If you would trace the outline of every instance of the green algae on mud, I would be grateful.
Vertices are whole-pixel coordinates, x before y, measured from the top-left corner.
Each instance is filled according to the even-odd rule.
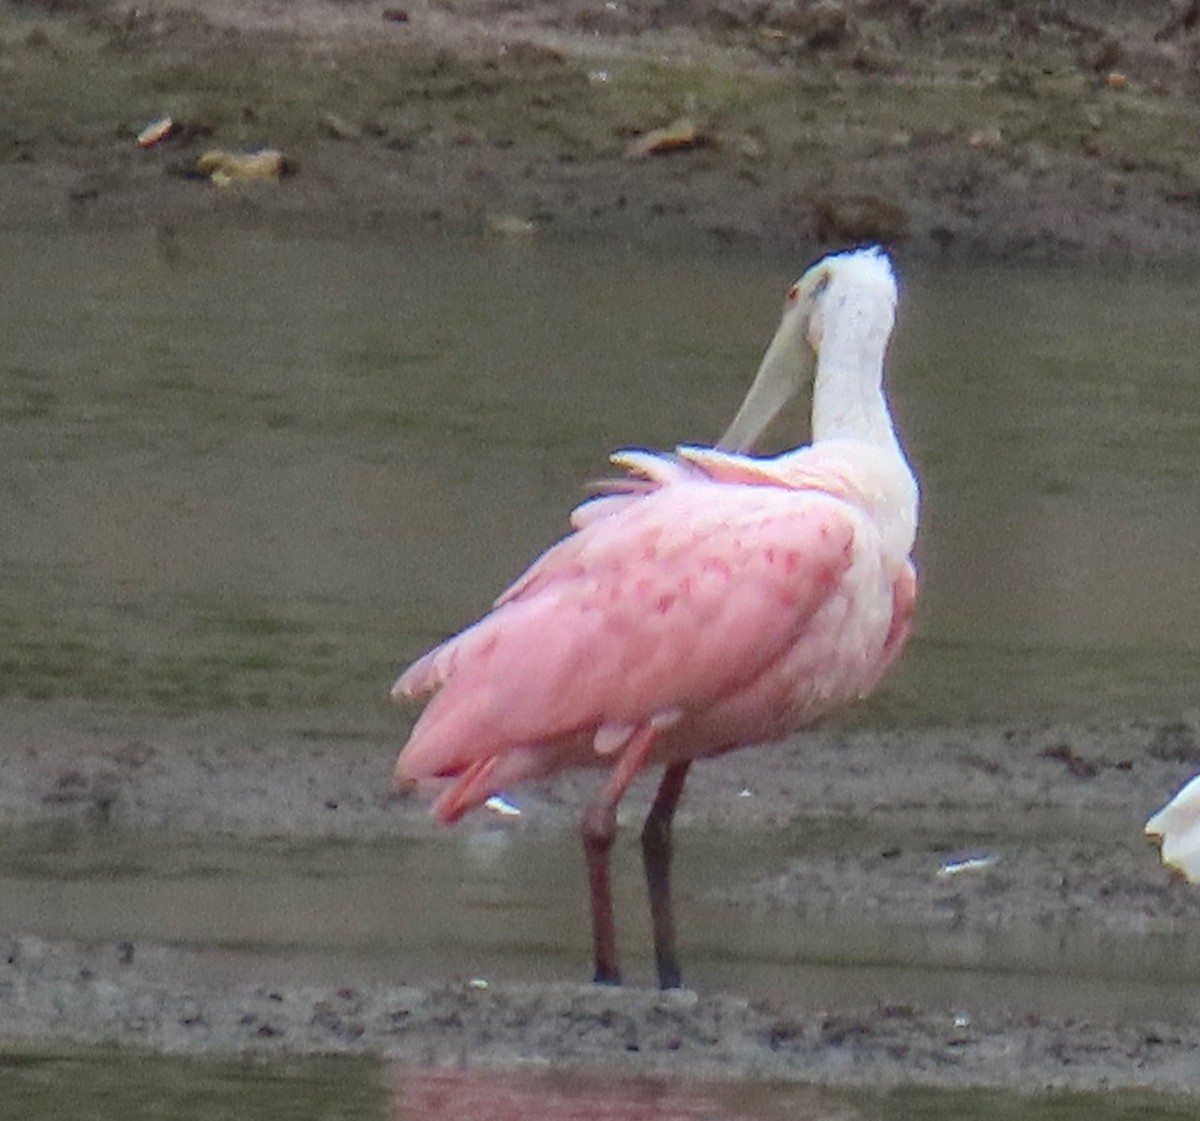
[[[378,1060],[355,1058],[270,1059],[163,1056],[104,1047],[40,1049],[23,1045],[0,1052],[0,1090],[6,1121],[42,1121],[53,1116],[86,1121],[211,1121],[235,1117],[242,1121],[371,1121],[388,1117],[386,1092]]]
[[[984,1090],[931,1091],[923,1088],[901,1088],[880,1096],[858,1098],[869,1121],[928,1121],[970,1118],[974,1121],[1184,1121],[1192,1116],[1196,1106],[1191,1097],[1154,1094],[1137,1091],[1110,1091],[1083,1093],[1054,1091],[1014,1094],[1010,1091]]]

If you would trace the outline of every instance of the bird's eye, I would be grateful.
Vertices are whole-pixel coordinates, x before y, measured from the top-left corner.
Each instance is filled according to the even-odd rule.
[[[798,284],[793,284],[786,294],[785,299],[785,304],[792,307],[797,301],[800,294],[800,289]]]

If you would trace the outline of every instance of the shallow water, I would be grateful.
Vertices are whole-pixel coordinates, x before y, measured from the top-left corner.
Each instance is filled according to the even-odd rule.
[[[0,494],[6,529],[0,540],[1,697],[80,698],[106,707],[161,712],[267,709],[290,721],[389,735],[402,724],[384,698],[396,671],[433,641],[471,619],[565,524],[565,515],[612,447],[712,440],[731,415],[776,321],[782,291],[805,263],[649,257],[532,242],[327,243],[202,230],[165,233],[134,236],[4,236],[0,249],[13,282],[0,309]],[[896,677],[853,720],[909,724],[1171,713],[1194,704],[1200,669],[1200,398],[1193,389],[1200,332],[1190,283],[1147,275],[1055,274],[978,268],[953,272],[907,269],[891,386],[899,421],[923,481],[922,606],[917,636]]]
[[[494,830],[469,836],[375,843],[204,840],[65,828],[0,834],[0,931],[103,944],[158,944],[189,950],[197,980],[259,984],[432,984],[446,979],[533,982],[585,979],[590,973],[586,888],[573,838]],[[1081,924],[959,928],[933,918],[923,924],[890,920],[886,913],[847,902],[832,913],[734,908],[704,901],[705,890],[761,875],[785,852],[843,849],[846,839],[805,826],[802,830],[712,836],[681,829],[677,870],[681,948],[689,982],[700,990],[785,999],[806,1007],[869,1007],[912,1004],[970,1017],[995,1013],[1094,1017],[1104,1021],[1188,1022],[1200,1008],[1200,944],[1188,929],[1121,934]],[[614,860],[616,905],[627,980],[636,985],[653,985],[645,890],[632,839],[624,841]],[[921,836],[919,825],[892,823],[910,843]]]
[[[76,1121],[213,1121],[236,1117],[240,1121],[543,1121],[916,1121],[1123,1121],[1181,1121],[1194,1117],[1194,1103],[1166,1096],[1138,1093],[1058,1093],[1019,1095],[989,1091],[898,1090],[885,1093],[849,1092],[793,1085],[693,1083],[685,1087],[659,1078],[632,1078],[572,1071],[538,1075],[483,1072],[424,1072],[360,1059],[226,1060],[147,1056],[99,1049],[16,1052],[0,1057],[0,1100],[4,1100],[6,1121],[33,1121],[69,1117]]]

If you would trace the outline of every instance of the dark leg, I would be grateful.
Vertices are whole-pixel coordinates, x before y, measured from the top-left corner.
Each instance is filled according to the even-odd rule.
[[[594,982],[620,985],[611,884],[609,855],[616,833],[616,807],[628,786],[648,761],[658,729],[653,721],[635,732],[627,742],[601,793],[585,810],[581,826],[589,884],[593,931],[595,968]]]
[[[602,798],[588,806],[582,818],[582,833],[589,884],[593,931],[595,970],[594,979],[596,983],[619,985],[621,980],[617,961],[616,940],[611,887],[609,854],[616,834],[616,805]]]
[[[671,832],[674,812],[683,789],[690,763],[682,762],[666,768],[653,804],[646,819],[642,833],[643,858],[649,895],[657,971],[661,989],[680,988],[682,983],[675,945],[675,936],[670,888]]]

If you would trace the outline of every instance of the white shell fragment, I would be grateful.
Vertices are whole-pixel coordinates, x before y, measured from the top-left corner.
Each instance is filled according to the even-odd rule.
[[[487,809],[502,817],[520,817],[522,812],[518,806],[501,795],[493,795],[486,800],[484,804]]]
[[[1147,837],[1160,842],[1162,862],[1167,865],[1178,869],[1190,883],[1200,881],[1200,775],[1192,779],[1162,808],[1147,821],[1143,831]]]
[[[961,874],[979,872],[991,867],[998,862],[998,856],[988,853],[978,853],[965,856],[952,858],[944,862],[935,874],[938,879],[947,879]]]
[[[513,214],[493,214],[488,216],[486,223],[488,232],[499,236],[517,238],[528,236],[537,232],[536,224],[531,220]]]
[[[171,117],[165,116],[149,123],[139,132],[136,139],[139,146],[145,149],[156,145],[171,136],[177,126]]]

